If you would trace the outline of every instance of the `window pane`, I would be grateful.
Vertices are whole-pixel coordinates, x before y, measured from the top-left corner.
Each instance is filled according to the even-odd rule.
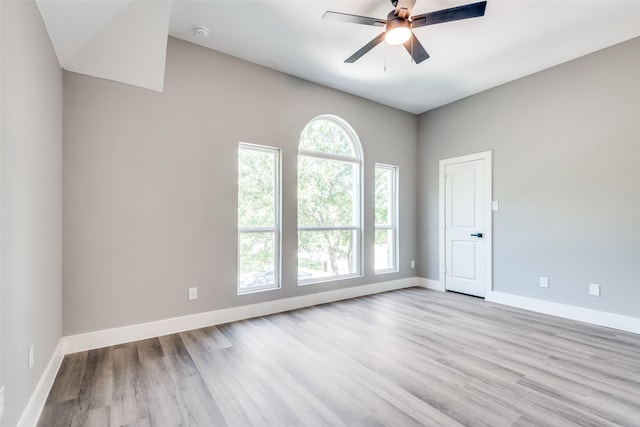
[[[238,227],[274,227],[276,214],[276,202],[275,198],[276,190],[276,153],[254,149],[240,148],[238,152]]]
[[[239,233],[239,272],[240,276],[238,286],[240,292],[258,289],[278,287],[276,269],[276,260],[275,253],[276,245],[274,232],[259,232],[255,233],[247,232]]]
[[[238,150],[238,294],[259,290],[279,288],[280,284],[280,261],[279,200],[280,188],[279,153],[277,149],[240,143]]]
[[[395,269],[395,240],[394,231],[389,229],[375,231],[375,270],[388,270]]]
[[[397,195],[396,190],[398,169],[394,166],[386,165],[376,165],[375,172],[375,224],[376,228],[375,235],[375,271],[382,273],[397,271]]]
[[[358,223],[358,214],[357,209],[358,205],[356,188],[357,182],[357,165],[353,163],[327,159],[299,156],[298,165],[298,223],[300,227],[321,226],[350,226]]]
[[[355,153],[349,137],[342,126],[330,120],[315,120],[305,128],[301,136],[299,148],[302,150],[316,151],[324,153],[330,153],[355,157]]]
[[[357,272],[357,232],[353,230],[340,230],[318,231],[298,231],[298,277],[299,281],[319,279],[324,279],[337,276],[353,274]]]
[[[376,169],[375,182],[375,225],[391,225],[392,218],[393,186],[393,169],[377,167]]]

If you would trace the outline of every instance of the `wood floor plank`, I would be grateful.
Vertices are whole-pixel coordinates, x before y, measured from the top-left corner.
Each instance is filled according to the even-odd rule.
[[[97,407],[89,409],[85,411],[79,411],[74,414],[70,424],[73,427],[109,426],[110,424],[110,409],[107,405],[102,407]]]
[[[170,368],[174,376],[180,378],[190,377],[198,374],[197,369],[179,333],[170,335],[159,337],[159,341],[164,355],[166,363],[170,364]]]
[[[54,402],[50,398],[43,409],[37,424],[38,427],[65,427],[70,426],[73,418],[77,412],[76,410],[78,405],[77,399],[66,400],[59,402]]]
[[[62,363],[49,395],[47,404],[51,404],[79,398],[79,396],[82,380],[87,359],[87,352],[82,352],[68,355],[63,359]]]
[[[151,425],[206,425],[210,420],[219,419],[217,409],[201,377],[197,375],[183,377],[179,375],[180,371],[173,368],[180,365],[165,357],[153,357],[141,361],[143,372],[141,381],[144,399],[148,406],[147,414]]]
[[[82,410],[88,412],[94,409],[110,406],[112,402],[113,390],[113,378],[112,361],[113,347],[108,347],[88,351],[87,357],[79,394],[78,403]],[[100,415],[101,411],[92,412],[91,417],[96,417]]]
[[[138,350],[139,357],[140,361],[144,361],[148,359],[157,359],[163,357],[164,355],[163,349],[159,338],[151,338],[145,340],[137,341],[136,343]]]
[[[236,360],[234,347],[227,347],[223,349],[218,349],[199,339],[197,334],[183,333],[182,338],[213,400],[219,409],[226,423],[231,426],[252,425],[251,414],[244,411],[244,403],[248,398],[237,391],[242,389],[240,388],[234,371],[237,365],[233,362]],[[231,352],[229,356],[224,355]]]
[[[111,426],[116,427],[136,423],[141,417],[142,410],[142,417],[146,416],[144,409],[140,410],[138,406],[135,381],[136,381],[136,371],[140,362],[137,345],[133,344],[128,344],[115,347],[113,351],[113,395],[111,405]]]
[[[65,356],[38,423],[39,426],[155,427],[192,426],[454,426],[559,426],[640,426],[640,336],[629,333],[502,306],[464,295],[410,288],[165,336]]]

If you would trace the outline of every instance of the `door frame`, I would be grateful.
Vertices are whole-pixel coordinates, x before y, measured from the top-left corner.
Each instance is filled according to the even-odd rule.
[[[438,210],[439,216],[439,280],[443,291],[446,291],[446,277],[445,270],[446,266],[445,233],[445,172],[446,166],[450,165],[478,160],[485,160],[485,175],[484,179],[485,187],[485,200],[483,201],[485,214],[484,240],[486,241],[485,256],[484,298],[487,299],[490,295],[493,289],[492,276],[492,236],[492,150],[440,160],[439,163],[439,206]]]

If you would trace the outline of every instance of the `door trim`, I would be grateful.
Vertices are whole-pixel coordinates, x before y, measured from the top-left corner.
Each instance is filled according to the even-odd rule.
[[[477,153],[441,160],[439,162],[439,206],[438,210],[439,218],[439,279],[442,286],[446,291],[446,281],[445,268],[446,264],[445,255],[445,172],[446,166],[461,163],[478,160],[485,160],[485,198],[484,202],[485,218],[485,225],[484,238],[486,243],[484,289],[485,299],[490,295],[493,289],[492,276],[492,212],[491,208],[492,194],[492,151],[485,151]]]

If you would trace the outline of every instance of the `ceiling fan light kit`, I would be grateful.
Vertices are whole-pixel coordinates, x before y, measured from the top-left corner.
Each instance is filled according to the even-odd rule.
[[[394,8],[388,15],[387,20],[329,11],[324,14],[323,19],[372,26],[385,26],[384,31],[344,61],[346,63],[353,63],[383,41],[391,45],[398,45],[402,43],[417,65],[430,57],[413,32],[414,28],[465,19],[484,16],[487,1],[483,1],[427,13],[411,16],[412,10],[416,0],[390,0]]]
[[[410,39],[412,32],[408,20],[400,18],[395,17],[392,19],[388,20],[385,30],[385,41],[390,45],[400,45],[404,43]]]

